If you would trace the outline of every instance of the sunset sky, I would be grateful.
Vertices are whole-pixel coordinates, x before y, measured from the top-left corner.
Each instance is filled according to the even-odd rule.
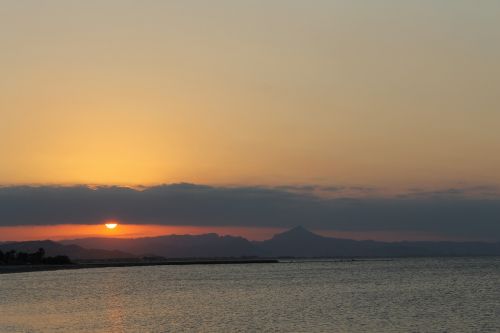
[[[90,235],[113,236],[139,236],[178,233],[220,232],[260,239],[299,224],[326,234],[360,239],[459,239],[500,240],[500,1],[471,1],[467,0],[379,1],[229,1],[0,1],[0,240],[77,237]],[[118,220],[122,231],[112,234],[102,226],[107,220]]]

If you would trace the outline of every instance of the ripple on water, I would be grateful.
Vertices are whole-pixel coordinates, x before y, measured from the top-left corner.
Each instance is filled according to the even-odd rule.
[[[392,332],[411,331],[500,332],[500,257],[485,258],[448,258],[402,259],[391,261],[329,262],[301,262],[281,264],[225,265],[207,266],[165,266],[113,268],[0,275],[0,332],[171,332],[188,331],[219,332],[232,331],[354,332],[363,331]]]

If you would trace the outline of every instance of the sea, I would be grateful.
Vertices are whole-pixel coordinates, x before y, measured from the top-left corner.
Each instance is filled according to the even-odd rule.
[[[330,260],[298,261],[292,260],[274,264],[163,266],[87,269],[8,274],[0,275],[0,332],[263,332],[500,332],[500,257],[469,257],[465,258],[417,258],[347,261]]]

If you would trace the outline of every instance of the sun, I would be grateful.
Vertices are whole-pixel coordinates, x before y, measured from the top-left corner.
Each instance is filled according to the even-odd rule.
[[[106,223],[105,226],[106,228],[111,230],[116,228],[119,225],[116,223]]]

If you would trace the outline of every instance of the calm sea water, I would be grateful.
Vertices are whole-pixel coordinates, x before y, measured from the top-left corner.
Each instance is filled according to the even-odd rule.
[[[322,262],[240,265],[131,267],[13,274],[0,275],[0,332],[263,332],[279,331],[294,332],[500,332],[500,258],[401,259],[390,261]]]

